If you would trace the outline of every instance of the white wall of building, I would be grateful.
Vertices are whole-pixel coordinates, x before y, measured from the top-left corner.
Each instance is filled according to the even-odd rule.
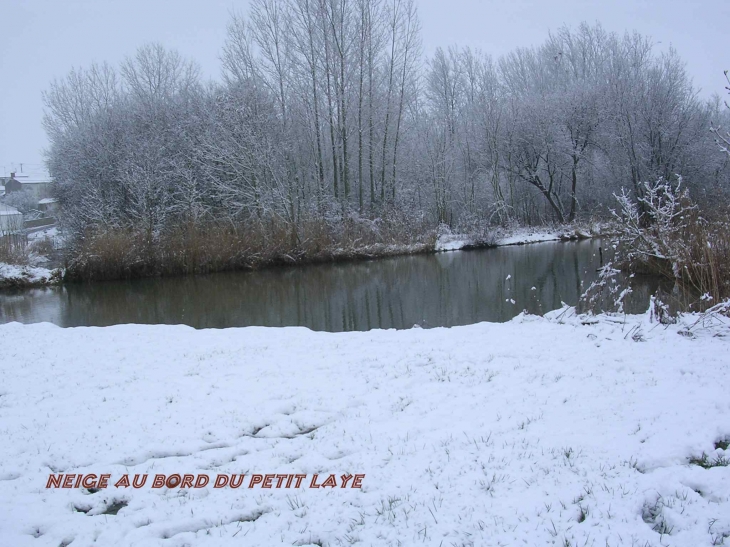
[[[23,229],[23,215],[16,209],[7,205],[0,203],[0,235],[2,235],[15,232]]]

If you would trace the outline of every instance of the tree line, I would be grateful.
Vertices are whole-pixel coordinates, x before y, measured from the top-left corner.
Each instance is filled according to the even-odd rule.
[[[701,100],[676,50],[659,52],[650,38],[637,33],[616,34],[588,24],[553,31],[543,44],[515,50],[499,58],[468,48],[439,49],[428,59],[423,54],[415,0],[253,0],[249,14],[232,14],[221,54],[221,79],[205,83],[196,63],[158,44],[144,45],[117,67],[104,63],[72,70],[45,91],[45,127],[49,136],[48,165],[72,236],[95,230],[143,230],[151,239],[175,226],[213,222],[248,227],[282,225],[295,241],[303,224],[315,219],[336,224],[346,219],[385,221],[396,216],[467,231],[481,226],[565,222],[606,214],[614,193],[625,187],[641,199],[648,183],[681,176],[695,199],[708,206],[727,196],[730,157],[717,151],[711,125],[730,125],[719,98]]]

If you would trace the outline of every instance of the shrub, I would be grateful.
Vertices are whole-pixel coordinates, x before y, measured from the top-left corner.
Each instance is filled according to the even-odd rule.
[[[27,241],[27,237],[23,234],[4,234],[0,233],[0,263],[6,263],[11,264],[24,265],[28,263],[29,255]]]
[[[644,196],[635,201],[625,192],[616,197],[621,208],[613,213],[619,222],[617,254],[617,263],[622,269],[637,273],[658,274],[672,279],[701,295],[709,295],[715,302],[730,294],[730,223],[725,219],[710,221],[701,216],[679,177],[676,187],[663,179],[652,185],[644,183]]]
[[[296,225],[280,220],[250,220],[243,222],[193,222],[177,225],[159,233],[150,232],[143,229],[94,229],[76,237],[69,249],[67,261],[69,279],[110,279],[212,272],[305,262],[318,262],[431,250],[436,242],[434,232],[423,219],[409,217],[395,211],[383,219],[370,220],[354,216],[304,219]]]

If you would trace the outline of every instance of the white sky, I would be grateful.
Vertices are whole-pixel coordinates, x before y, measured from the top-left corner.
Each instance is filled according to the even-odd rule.
[[[198,61],[206,77],[217,78],[219,74],[219,57],[230,10],[247,10],[247,0],[0,0],[0,156],[0,173],[23,161],[27,165],[40,165],[47,142],[42,125],[42,92],[54,77],[62,77],[73,67],[86,66],[94,61],[108,61],[115,65],[145,42],[158,41]],[[601,22],[608,31],[637,30],[652,37],[663,48],[673,45],[687,63],[688,71],[705,97],[723,92],[725,82],[722,70],[730,69],[730,0],[696,0],[692,2],[672,0],[418,0],[424,50],[428,56],[436,47],[454,44],[477,47],[497,56],[515,47],[542,43],[549,31],[565,24],[575,26],[582,21]]]

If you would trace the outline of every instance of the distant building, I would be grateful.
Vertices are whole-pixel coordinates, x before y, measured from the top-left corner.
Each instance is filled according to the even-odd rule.
[[[21,164],[21,170],[14,168],[8,172],[4,171],[0,177],[0,185],[4,185],[4,192],[0,191],[0,197],[9,196],[16,192],[22,192],[34,200],[38,203],[37,209],[43,211],[50,211],[55,210],[56,202],[47,200],[53,200],[52,189],[52,182],[48,173],[39,166],[26,164]]]
[[[23,172],[13,170],[5,180],[5,192],[9,193],[20,189],[31,194],[36,200],[52,197],[51,179],[47,172],[41,169],[33,169],[31,170],[26,168]]]
[[[43,198],[38,201],[39,210],[44,212],[48,214],[51,214],[57,211],[59,206],[57,198]]]
[[[24,227],[24,222],[23,215],[18,210],[3,203],[0,203],[0,236],[21,231]]]
[[[20,181],[14,177],[16,173],[12,172],[9,179],[6,179],[4,184],[5,190],[7,194],[18,191],[22,191],[22,185]]]

